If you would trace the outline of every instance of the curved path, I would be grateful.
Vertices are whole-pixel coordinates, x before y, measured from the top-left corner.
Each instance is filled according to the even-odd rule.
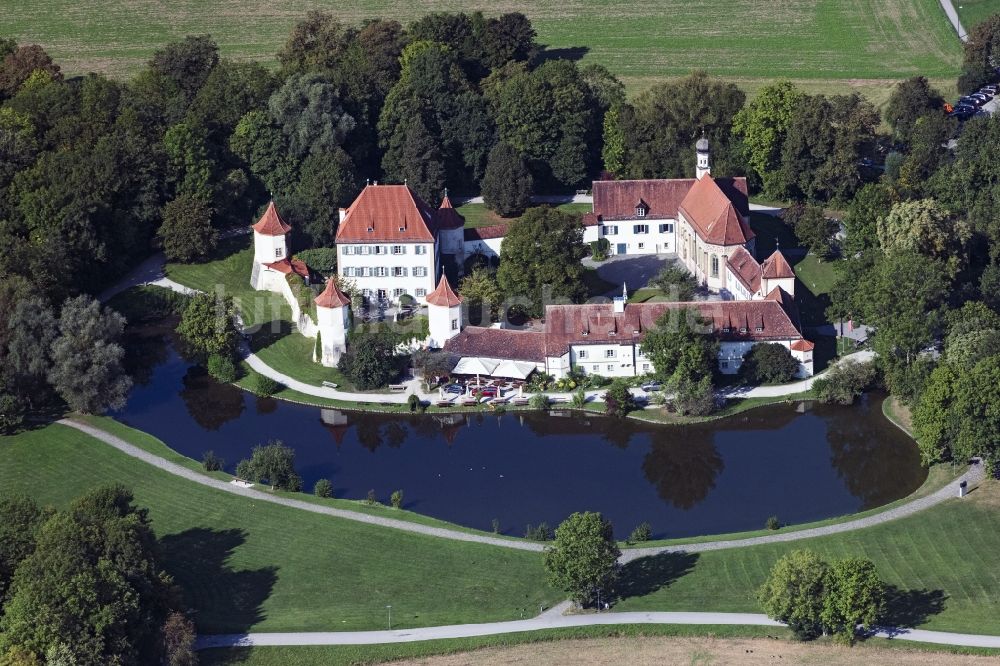
[[[317,645],[361,645],[415,642],[429,640],[462,638],[573,627],[607,625],[663,624],[672,625],[732,625],[778,627],[784,625],[761,614],[741,613],[687,612],[615,612],[585,615],[564,615],[548,612],[528,620],[475,624],[468,624],[381,631],[276,633],[257,633],[201,636],[197,640],[195,649],[260,646]],[[1000,648],[1000,636],[967,634],[899,628],[888,628],[875,633],[878,637],[944,645],[990,648]]]
[[[69,418],[63,418],[58,423],[78,430],[107,444],[128,455],[141,460],[171,474],[202,485],[226,492],[324,515],[436,537],[535,552],[545,551],[545,544],[518,539],[510,539],[466,532],[315,504],[285,497],[280,497],[213,478],[150,453],[100,428]],[[862,529],[914,514],[956,496],[959,482],[965,480],[972,486],[981,481],[984,475],[981,463],[975,463],[960,477],[936,492],[870,516],[818,527],[748,538],[710,541],[666,546],[624,549],[620,559],[622,564],[643,557],[666,553],[710,551],[792,541]]]

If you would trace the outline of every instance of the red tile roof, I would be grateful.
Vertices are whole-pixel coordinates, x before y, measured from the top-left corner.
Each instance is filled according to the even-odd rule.
[[[593,182],[593,212],[584,216],[584,225],[595,225],[597,217],[607,220],[619,220],[636,219],[635,209],[641,202],[649,207],[645,217],[653,219],[676,219],[679,207],[698,180],[693,179],[662,179],[599,181]],[[713,180],[741,215],[749,215],[746,178],[718,178]]]
[[[488,240],[491,239],[502,238],[507,234],[508,228],[508,224],[493,225],[464,229],[464,241]]]
[[[744,244],[754,237],[754,234],[737,210],[733,203],[711,176],[707,174],[700,179],[696,180],[680,204],[679,209],[697,233],[705,242],[717,245],[731,245]]]
[[[297,274],[305,279],[309,279],[309,270],[306,264],[302,261],[293,257],[291,260],[287,258],[271,263],[265,264],[266,267],[277,271],[287,275],[293,273]]]
[[[655,326],[662,315],[672,310],[692,309],[711,324],[712,333],[723,341],[753,341],[796,340],[802,337],[798,327],[779,300],[758,300],[754,301],[705,301],[682,303],[649,303],[627,304],[623,313],[614,313],[612,304],[554,305],[546,307],[545,335],[547,356],[553,357],[565,354],[573,344],[629,344],[642,339],[646,331]]]
[[[792,268],[779,250],[777,250],[761,264],[761,268],[763,277],[769,279],[794,278],[795,274]]]
[[[736,276],[743,285],[753,294],[759,290],[762,273],[761,272],[761,267],[750,253],[746,249],[740,246],[728,256],[727,261],[728,266],[732,274]]]
[[[449,197],[446,194],[439,208],[434,215],[436,227],[440,230],[459,229],[464,227],[465,223],[464,217],[453,207]]]
[[[317,307],[334,308],[349,305],[351,301],[344,293],[339,290],[335,279],[332,277],[327,280],[326,287],[322,293],[313,300]]]
[[[336,242],[364,243],[369,242],[433,242],[435,238],[435,225],[434,216],[426,204],[407,185],[367,185],[348,209],[345,217],[338,227]]]
[[[292,228],[280,218],[273,201],[270,201],[266,210],[258,222],[252,225],[253,230],[263,235],[275,236],[287,234]]]
[[[815,348],[815,344],[813,342],[803,339],[794,341],[789,347],[794,351],[800,351],[802,352],[811,351]]]
[[[453,291],[446,277],[442,274],[440,281],[435,290],[426,296],[426,300],[428,304],[444,307],[453,307],[462,304],[462,298]]]
[[[469,326],[456,336],[445,343],[444,348],[448,352],[467,357],[480,357],[538,362],[544,362],[546,345],[546,333],[538,331],[524,331],[505,329],[484,328]]]

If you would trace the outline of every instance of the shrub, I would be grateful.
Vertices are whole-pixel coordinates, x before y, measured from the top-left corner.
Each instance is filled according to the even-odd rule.
[[[616,379],[611,385],[603,397],[607,414],[620,418],[624,418],[628,413],[636,408],[635,401],[628,383],[624,381]]]
[[[799,363],[783,345],[775,343],[755,344],[745,355],[740,370],[741,377],[751,383],[780,383],[789,381],[795,377],[799,368]]]
[[[774,531],[780,529],[781,525],[780,521],[777,517],[772,515],[767,519],[766,524],[766,529]]]
[[[0,395],[0,434],[13,434],[21,427],[24,417],[24,406],[21,401],[15,394],[4,393]]]
[[[260,483],[266,481],[270,484],[272,489],[278,489],[295,492],[301,490],[302,483],[301,479],[294,469],[295,452],[280,441],[272,441],[265,445],[254,446],[251,457],[240,462],[237,468],[237,476],[252,481]]]
[[[536,541],[549,541],[554,538],[554,534],[552,530],[545,521],[534,527],[530,524],[526,525],[525,537],[526,539]]]
[[[813,390],[817,400],[823,403],[833,403],[845,405],[853,404],[854,400],[867,388],[872,384],[876,377],[876,369],[872,363],[861,363],[851,360],[843,360],[830,368],[823,376],[817,378],[813,384]]]
[[[626,542],[631,544],[649,541],[652,537],[651,526],[646,521],[637,525],[630,534]]]
[[[538,393],[531,396],[529,400],[529,405],[532,409],[541,410],[548,410],[550,404],[548,396],[542,393]]]
[[[215,454],[213,450],[209,450],[204,453],[202,463],[204,469],[209,472],[222,470],[224,466],[224,460]]]
[[[421,405],[421,401],[419,397],[415,394],[410,394],[408,398],[407,403],[409,407],[410,412],[416,412]]]
[[[683,377],[677,384],[673,403],[677,411],[682,415],[703,416],[710,414],[715,406],[714,390],[710,377],[706,376],[697,381]]]
[[[207,372],[216,380],[223,383],[231,383],[235,381],[237,377],[236,365],[230,357],[217,354],[213,354],[208,358],[207,365]]]
[[[289,273],[285,278],[298,305],[300,312],[310,316],[315,322],[317,319],[315,300],[315,294],[300,275],[293,273]]]
[[[307,264],[309,268],[325,276],[335,275],[337,264],[337,248],[332,248],[321,247],[306,250],[296,253],[296,257]]]
[[[396,509],[400,509],[402,505],[404,496],[402,488],[394,491],[391,495],[390,500],[392,507]]]
[[[573,395],[571,405],[577,409],[581,409],[585,408],[586,402],[586,394],[583,388],[579,388]]]
[[[262,374],[254,374],[249,384],[250,391],[256,395],[262,397],[268,397],[273,395],[279,391],[282,386],[275,380]]]
[[[367,494],[365,501],[365,503],[371,506],[378,504],[375,493],[374,489],[370,489]]]
[[[314,492],[315,496],[323,498],[329,498],[333,496],[333,490],[332,483],[327,479],[319,479],[314,486]]]
[[[605,238],[601,238],[590,243],[591,253],[591,258],[595,261],[601,262],[607,260],[610,246],[610,242]]]

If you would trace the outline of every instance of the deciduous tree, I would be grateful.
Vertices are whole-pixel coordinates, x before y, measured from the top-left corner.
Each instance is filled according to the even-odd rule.
[[[892,128],[896,136],[904,143],[909,143],[911,133],[918,118],[929,112],[936,112],[943,116],[944,99],[939,92],[932,88],[925,76],[915,76],[899,83],[894,88],[883,113],[884,118]]]
[[[52,345],[52,365],[48,373],[49,382],[72,409],[88,413],[95,413],[123,407],[132,383],[123,368],[124,349],[118,342],[125,326],[125,319],[112,309],[102,306],[89,295],[65,300],[59,317],[59,333]]]
[[[301,490],[301,479],[295,470],[295,451],[278,440],[264,445],[255,446],[252,451],[251,457],[240,462],[237,467],[237,476],[260,483],[266,482],[270,485],[272,490],[278,489],[296,492]]]
[[[611,523],[599,513],[586,512],[572,514],[557,527],[554,544],[545,551],[544,560],[552,584],[570,594],[575,602],[581,605],[595,604],[599,591],[606,596],[619,571],[617,560],[621,553],[615,541]]]
[[[799,363],[791,354],[788,348],[780,344],[774,343],[761,343],[753,346],[744,356],[740,369],[740,375],[751,383],[775,383],[788,382],[797,375],[799,368]]]
[[[585,295],[585,287],[582,282],[583,268],[579,261],[586,255],[586,249],[582,242],[583,228],[576,217],[552,208],[540,207],[529,209],[518,221],[511,223],[501,249],[497,281],[507,300],[517,299],[521,301],[517,308],[533,316],[542,316],[545,299],[559,299],[579,302]]]
[[[780,558],[771,570],[767,580],[758,591],[757,598],[767,615],[773,619],[786,623],[799,639],[805,640],[819,636],[823,630],[824,599],[828,593],[830,566],[809,550],[795,550]]]
[[[493,148],[490,153],[481,187],[484,203],[491,209],[504,217],[519,217],[529,206],[533,180],[524,160],[513,147],[503,142],[498,142]]]
[[[782,148],[796,107],[805,98],[805,94],[798,90],[788,81],[780,81],[761,89],[757,96],[743,107],[733,119],[733,133],[741,139],[748,166],[755,172],[762,184],[764,191],[773,196],[783,196],[782,182],[779,176]]]
[[[205,201],[193,195],[181,195],[165,205],[163,211],[163,222],[158,231],[166,257],[170,261],[188,262],[208,256],[215,248],[218,241],[218,235],[212,224],[213,211]]]
[[[235,309],[232,298],[200,293],[192,296],[184,310],[176,330],[190,350],[206,358],[211,355],[232,357],[236,350],[238,333],[235,322]]]

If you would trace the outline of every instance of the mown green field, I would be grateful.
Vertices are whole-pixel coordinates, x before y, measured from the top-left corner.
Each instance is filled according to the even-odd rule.
[[[430,11],[523,11],[537,28],[540,42],[562,54],[604,64],[627,83],[631,91],[641,90],[657,80],[684,75],[697,67],[744,83],[753,90],[762,79],[785,78],[799,79],[811,91],[822,81],[824,89],[858,87],[877,97],[886,80],[921,74],[933,79],[954,79],[960,63],[960,45],[937,0],[719,0],[622,3],[605,0],[582,0],[491,3],[480,0],[453,2],[377,0],[334,2],[330,0],[178,0],[168,3],[140,0],[123,3],[104,0],[29,2],[2,0],[3,32],[24,41],[43,43],[71,74],[95,70],[121,75],[136,71],[157,46],[188,34],[210,33],[228,56],[271,62],[295,21],[313,8],[326,9],[351,24],[376,15],[406,22]]]
[[[438,539],[314,514],[264,502],[256,502],[174,477],[65,426],[55,425],[11,437],[0,437],[0,487],[6,493],[26,492],[41,502],[63,507],[71,498],[100,483],[118,481],[134,489],[138,505],[149,507],[153,526],[160,539],[167,569],[184,588],[200,631],[210,634],[251,630],[263,631],[384,629],[387,605],[393,605],[393,626],[404,627],[511,619],[537,612],[539,605],[557,602],[562,596],[546,584],[539,554]]]
[[[954,3],[964,28],[969,31],[979,23],[990,17],[991,15],[1000,13],[1000,0],[959,0]]]

